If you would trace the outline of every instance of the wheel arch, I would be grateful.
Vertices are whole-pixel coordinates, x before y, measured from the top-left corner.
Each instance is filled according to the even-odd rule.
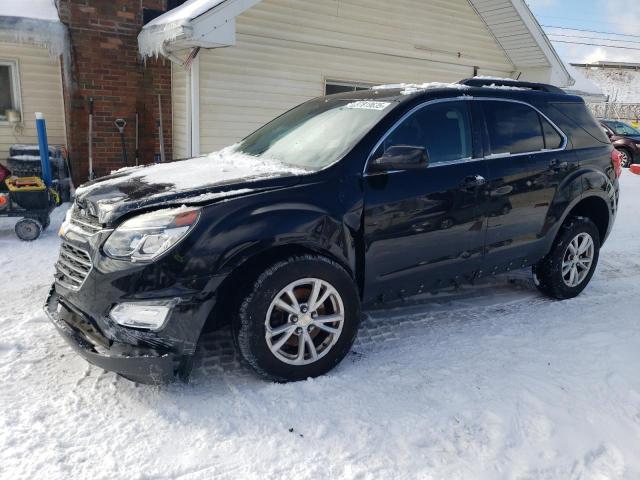
[[[600,235],[600,243],[604,243],[608,233],[611,221],[609,208],[606,201],[601,196],[595,195],[590,195],[580,199],[567,213],[564,218],[563,223],[569,218],[579,216],[589,218],[596,226]]]
[[[263,271],[271,265],[278,262],[294,256],[314,255],[322,256],[335,262],[343,268],[356,283],[357,279],[356,272],[346,259],[341,258],[322,246],[304,242],[292,243],[272,245],[253,248],[250,252],[243,252],[238,254],[226,263],[229,273],[220,284],[217,290],[216,296],[218,300],[203,327],[203,331],[211,331],[228,324],[234,309],[241,300],[242,294]],[[361,290],[358,285],[357,289],[360,294]]]

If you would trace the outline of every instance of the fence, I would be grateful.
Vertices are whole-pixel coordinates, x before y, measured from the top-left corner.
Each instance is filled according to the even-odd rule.
[[[640,123],[640,103],[621,103],[605,102],[603,103],[587,103],[587,105],[596,118],[606,118],[620,120],[634,123],[636,125]]]

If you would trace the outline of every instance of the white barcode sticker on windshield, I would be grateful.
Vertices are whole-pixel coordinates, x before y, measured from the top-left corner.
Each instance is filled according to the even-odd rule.
[[[391,104],[389,102],[367,101],[356,101],[346,105],[347,108],[355,109],[376,110],[383,110]]]

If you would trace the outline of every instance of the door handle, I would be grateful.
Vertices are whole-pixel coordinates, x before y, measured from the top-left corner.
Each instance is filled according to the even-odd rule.
[[[462,183],[462,188],[469,189],[477,188],[482,186],[486,184],[487,180],[483,176],[479,175],[466,176]]]
[[[549,165],[550,169],[551,169],[555,171],[560,171],[567,170],[569,165],[568,162],[564,161],[559,161],[558,159],[554,159],[550,161]]]

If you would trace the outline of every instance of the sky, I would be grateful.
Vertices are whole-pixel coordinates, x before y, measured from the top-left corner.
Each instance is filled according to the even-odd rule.
[[[560,56],[567,62],[588,63],[603,60],[640,63],[640,0],[525,0],[553,43]],[[561,43],[560,41],[614,45],[627,48],[610,48],[601,46]],[[567,27],[589,31],[568,30],[551,27]],[[610,33],[593,33],[595,31]]]

